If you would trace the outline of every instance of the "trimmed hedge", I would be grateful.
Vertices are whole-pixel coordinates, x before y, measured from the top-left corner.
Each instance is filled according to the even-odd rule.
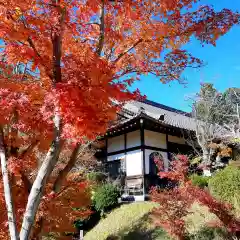
[[[235,207],[236,201],[237,198],[238,200],[240,205],[240,169],[236,167],[230,166],[229,166],[224,169],[216,173],[209,181],[209,188],[212,195],[221,200],[233,204]]]

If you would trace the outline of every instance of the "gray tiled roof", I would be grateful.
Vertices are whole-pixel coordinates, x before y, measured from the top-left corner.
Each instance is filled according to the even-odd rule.
[[[173,108],[168,107],[164,105],[160,104],[147,100],[146,100],[142,102],[138,101],[132,101],[125,104],[123,108],[123,112],[124,116],[128,119],[130,119],[137,115],[138,115],[141,110],[148,116],[157,120],[159,120],[160,115],[164,115],[164,123],[169,125],[183,129],[185,129],[195,131],[196,127],[196,124],[194,118],[190,117],[190,114]]]

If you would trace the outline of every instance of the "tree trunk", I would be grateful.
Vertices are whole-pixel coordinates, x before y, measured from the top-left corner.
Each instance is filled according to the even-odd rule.
[[[74,166],[77,158],[77,154],[78,154],[80,148],[80,144],[77,144],[77,145],[74,149],[71,155],[70,159],[67,164],[59,173],[57,177],[57,178],[54,183],[53,190],[54,192],[58,192],[60,189],[63,181],[69,172]]]
[[[207,168],[208,169],[203,169],[203,175],[206,176],[211,176],[210,168],[209,170],[208,168],[211,164],[211,157],[210,150],[208,148],[204,148],[203,151],[203,163]]]
[[[207,149],[203,149],[203,163],[207,166],[209,166],[211,163],[210,155],[210,151]]]
[[[58,160],[59,155],[60,151],[60,141],[61,129],[60,125],[61,119],[58,110],[58,106],[55,106],[54,119],[54,133],[55,135],[51,146],[38,172],[38,174],[33,184],[29,195],[27,204],[23,219],[22,225],[20,233],[20,240],[28,240],[33,226],[37,211],[47,180],[53,170],[54,167]],[[52,81],[53,88],[55,88],[57,83],[61,82],[62,78],[61,67],[62,45],[62,36],[64,28],[64,22],[66,11],[66,7],[62,8],[60,5],[60,1],[52,0],[52,4],[56,5],[59,15],[59,22],[60,32],[52,32],[51,34],[52,40],[53,54],[52,58],[53,62],[52,71],[53,76],[51,77]]]
[[[18,240],[19,238],[16,225],[16,220],[14,210],[12,197],[10,183],[8,175],[7,163],[5,149],[4,144],[4,140],[3,131],[4,130],[0,129],[0,152],[1,164],[2,174],[4,189],[4,194],[7,211],[8,219],[8,225],[9,229],[10,237],[11,240]]]
[[[20,233],[20,240],[28,240],[31,232],[32,226],[33,226],[37,211],[47,180],[51,173],[58,159],[59,154],[60,150],[60,116],[56,112],[54,116],[55,134],[54,139],[50,148],[38,172],[38,174],[34,182],[29,195],[27,204],[23,219],[22,225]]]

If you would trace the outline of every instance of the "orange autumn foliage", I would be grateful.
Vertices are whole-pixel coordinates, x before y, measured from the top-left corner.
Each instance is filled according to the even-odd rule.
[[[88,217],[91,213],[90,208],[91,205],[90,190],[87,183],[80,172],[75,173],[70,173],[63,183],[61,189],[57,192],[53,192],[53,184],[56,178],[55,173],[51,178],[46,186],[42,200],[39,206],[32,233],[31,239],[37,239],[39,234],[45,234],[52,232],[63,234],[65,232],[74,232],[75,230],[73,223],[76,219]],[[16,164],[10,164],[9,169],[11,173],[10,177],[12,193],[14,197],[14,204],[18,230],[20,229],[23,215],[27,201],[29,192],[29,183],[32,184],[32,177],[34,176],[37,169],[29,165],[29,169],[20,167]],[[9,239],[8,233],[8,227],[6,210],[5,206],[4,195],[0,194],[0,239]],[[0,176],[0,193],[4,193],[3,192],[2,180]],[[28,157],[36,155],[28,153]],[[73,210],[73,208],[79,208],[79,210]],[[25,162],[27,163],[27,157]]]
[[[82,219],[90,215],[91,211],[89,208],[91,203],[90,192],[87,186],[87,183],[68,179],[59,193],[55,194],[54,192],[51,192],[43,198],[42,202],[39,207],[39,209],[36,220],[36,229],[40,221],[42,225],[42,231],[46,233],[53,232],[57,232],[61,233],[66,232],[70,232],[75,230],[73,224],[76,219]]]
[[[58,104],[62,120],[62,136],[77,141],[81,141],[83,135],[93,138],[100,133],[104,132],[109,121],[113,119],[118,108],[112,103],[112,99],[122,102],[134,97],[128,90],[134,79],[144,73],[149,73],[158,76],[164,82],[179,80],[184,69],[188,67],[198,67],[202,62],[181,48],[194,36],[202,42],[214,44],[219,37],[227,32],[231,26],[239,22],[239,15],[225,9],[220,12],[215,12],[210,6],[204,6],[195,11],[191,11],[192,5],[197,1],[191,0],[120,1],[98,0],[85,1],[51,0],[30,1],[20,0],[9,0],[0,2],[0,37],[4,43],[1,54],[5,57],[6,61],[1,63],[3,69],[7,69],[6,64],[24,63],[30,73],[24,82],[22,78],[23,74],[17,74],[10,82],[8,77],[2,78],[1,85],[5,92],[0,94],[1,98],[11,98],[11,102],[14,97],[20,96],[21,102],[13,102],[25,109],[19,109],[19,125],[32,129],[36,122],[51,125],[53,108]],[[61,54],[60,75],[54,88],[52,83],[56,69],[53,69],[54,36],[60,32],[62,38],[57,51]],[[104,21],[98,22],[97,17],[103,11]],[[127,76],[132,73],[136,75],[132,79]],[[11,112],[7,103],[5,111]],[[26,121],[32,118],[36,121]],[[105,10],[100,11],[103,5]],[[183,9],[188,9],[184,14]],[[7,121],[6,116],[3,121]]]
[[[164,83],[175,80],[180,80],[184,70],[189,67],[201,67],[201,61],[183,49],[184,45],[189,42],[192,36],[196,37],[202,44],[215,44],[217,39],[224,34],[235,24],[239,23],[239,14],[234,13],[227,9],[217,12],[209,6],[202,6],[194,11],[194,4],[197,0],[133,0],[118,1],[108,0],[36,0],[0,0],[0,39],[2,39],[0,69],[0,125],[4,134],[4,146],[6,153],[18,228],[21,224],[21,220],[26,204],[31,186],[39,170],[40,161],[37,156],[36,151],[45,156],[54,139],[54,129],[53,117],[56,110],[61,120],[60,138],[64,148],[72,149],[72,144],[83,143],[87,140],[93,140],[99,135],[104,133],[110,121],[116,119],[116,113],[124,102],[139,97],[139,90],[133,93],[129,91],[129,86],[143,74],[152,74],[160,79]],[[87,196],[78,185],[78,180],[70,180],[64,181],[61,189],[66,189],[60,194],[46,201],[44,197],[49,196],[52,190],[53,175],[47,179],[47,184],[35,220],[35,228],[41,223],[41,231],[47,231],[65,228],[67,222],[77,216],[69,210],[69,200],[75,206],[82,204],[88,206]],[[3,186],[0,185],[1,222],[0,229],[2,239],[7,239],[6,232],[6,213],[4,206]],[[53,205],[59,206],[59,211],[55,211]],[[16,65],[20,66],[19,71],[15,71]],[[52,170],[58,168],[58,163]]]

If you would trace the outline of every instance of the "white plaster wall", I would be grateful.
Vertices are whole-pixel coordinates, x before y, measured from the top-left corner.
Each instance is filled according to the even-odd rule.
[[[112,155],[107,157],[107,161],[110,161],[121,160],[125,159],[125,153],[121,153],[121,154]]]
[[[145,173],[148,174],[149,174],[149,168],[150,162],[149,157],[152,152],[157,152],[161,154],[163,158],[164,162],[164,167],[165,171],[167,171],[169,164],[168,156],[167,152],[165,152],[150,150],[146,149],[145,152]]]
[[[139,146],[141,145],[140,130],[138,130],[133,132],[127,133],[127,148],[129,148]]]
[[[113,137],[108,139],[108,147],[107,149],[108,153],[114,152],[115,151],[124,150],[124,135],[120,135],[120,136]]]
[[[143,158],[142,151],[140,150],[136,150],[134,151],[128,152],[126,156],[126,175],[129,176],[133,176],[142,174],[143,162]]]
[[[185,144],[185,142],[184,138],[181,138],[176,136],[168,135],[168,141],[173,143],[184,144]]]
[[[147,130],[144,130],[145,140],[145,145],[153,147],[156,147],[166,149],[167,147],[166,138],[166,134],[155,132]]]

